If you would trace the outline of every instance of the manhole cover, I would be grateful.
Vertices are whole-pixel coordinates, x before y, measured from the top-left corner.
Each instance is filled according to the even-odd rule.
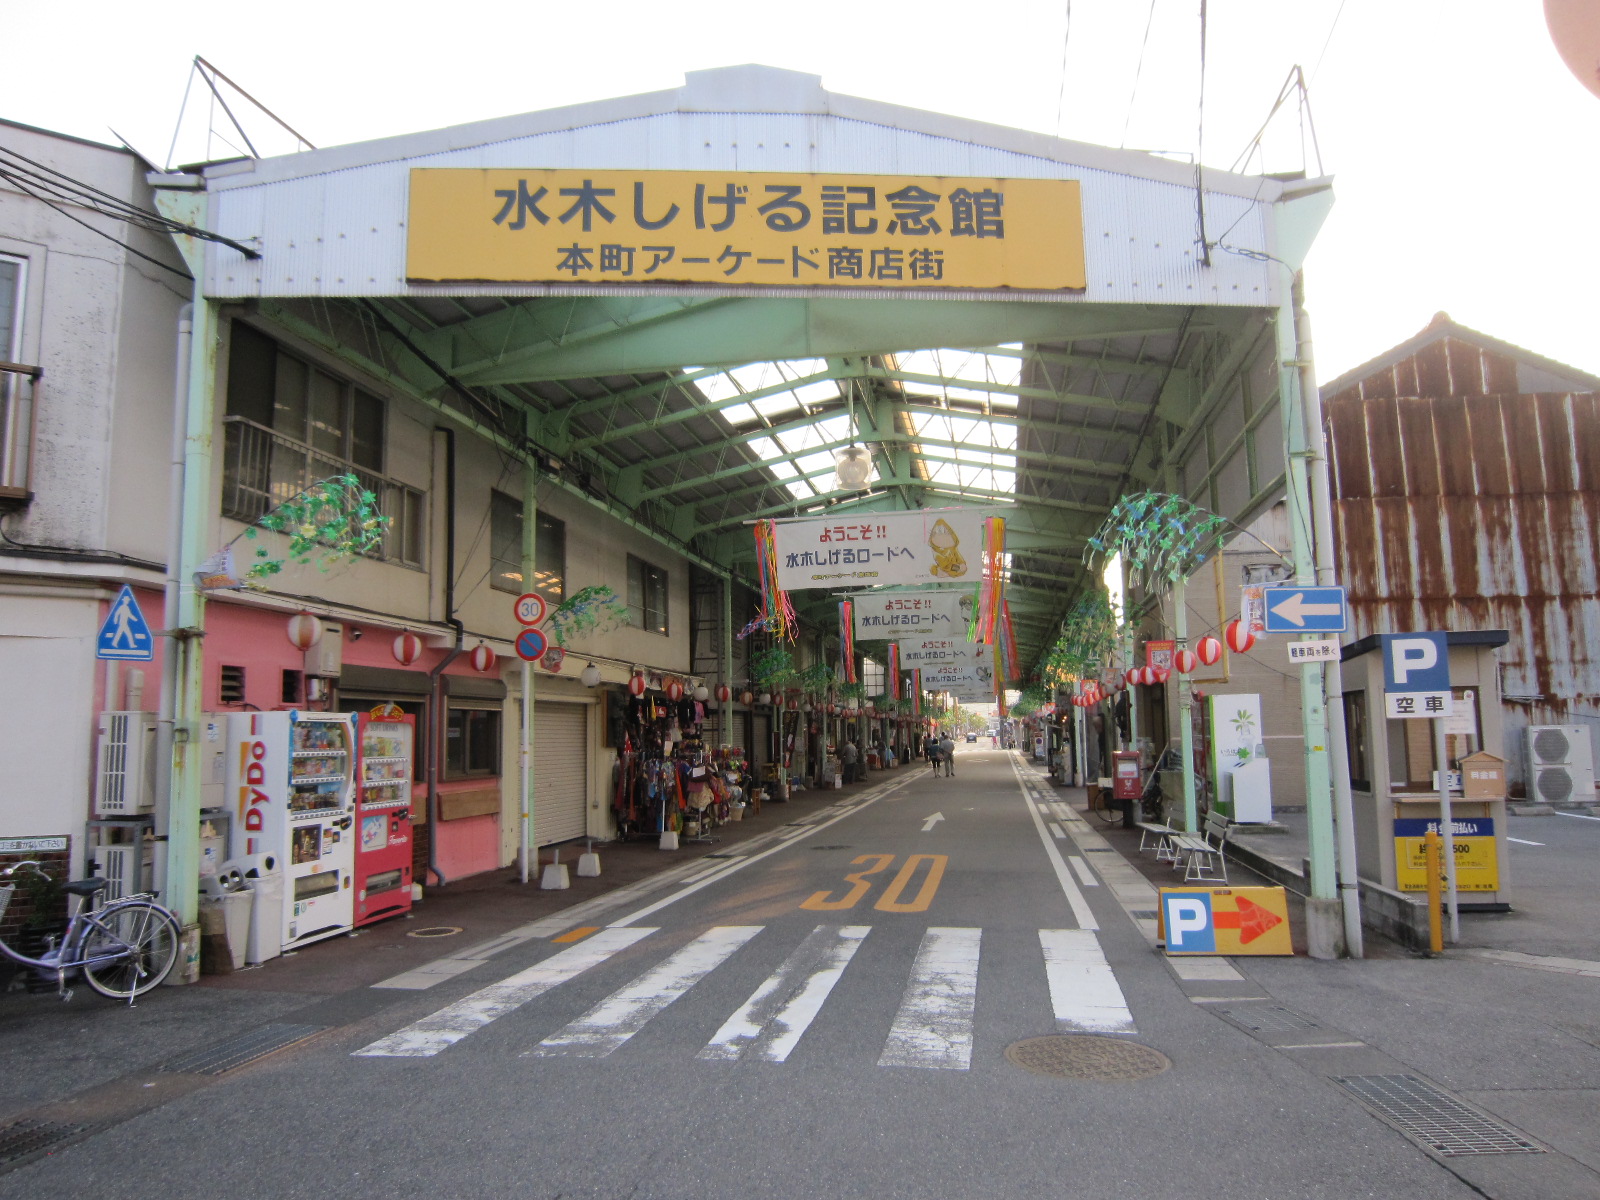
[[[463,927],[458,927],[444,926],[440,927],[429,927],[408,932],[406,936],[413,938],[440,938],[452,936],[463,932]]]
[[[1032,1038],[1014,1043],[1006,1049],[1005,1056],[1012,1063],[1034,1073],[1087,1081],[1129,1081],[1148,1078],[1166,1071],[1171,1065],[1170,1060],[1158,1051],[1142,1044],[1117,1038],[1094,1035],[1058,1035]]]

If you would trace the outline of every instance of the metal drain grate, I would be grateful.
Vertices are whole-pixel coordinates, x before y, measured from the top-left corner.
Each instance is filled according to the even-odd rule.
[[[1167,1057],[1149,1046],[1123,1039],[1094,1035],[1077,1034],[1044,1036],[1022,1040],[1007,1047],[1005,1057],[1012,1063],[1033,1073],[1084,1081],[1120,1082],[1148,1078],[1166,1071],[1172,1064]]]
[[[33,1119],[25,1119],[0,1128],[0,1165],[8,1165],[47,1150],[60,1143],[78,1136],[92,1127],[82,1124],[65,1124]]]
[[[1130,915],[1136,919],[1146,919],[1153,920],[1157,919],[1159,914],[1157,910],[1129,910]]]
[[[287,1047],[306,1040],[328,1027],[316,1025],[270,1024],[211,1047],[163,1063],[160,1069],[165,1072],[219,1075],[260,1059]]]
[[[1543,1153],[1545,1149],[1505,1125],[1478,1112],[1422,1080],[1408,1075],[1369,1075],[1332,1078],[1381,1117],[1424,1146],[1446,1156],[1516,1153]]]
[[[1253,1005],[1248,1007],[1222,1008],[1215,1010],[1218,1014],[1233,1023],[1253,1032],[1290,1032],[1321,1028],[1317,1022],[1282,1006],[1264,1005]]]

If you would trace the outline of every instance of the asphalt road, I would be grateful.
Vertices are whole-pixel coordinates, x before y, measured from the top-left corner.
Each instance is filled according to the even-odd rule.
[[[1412,1025],[1362,1001],[1415,988],[1416,960],[1336,964],[1261,959],[1215,978],[1181,978],[1150,944],[1133,876],[1082,822],[1054,808],[1034,769],[985,745],[959,748],[954,779],[903,769],[661,886],[555,920],[386,983],[329,996],[167,989],[127,1016],[158,1023],[161,1003],[223,1005],[237,1033],[290,1023],[323,1028],[314,1038],[226,1075],[151,1072],[155,1045],[128,1044],[129,1073],[34,1115],[104,1121],[104,1129],[0,1176],[0,1191],[29,1198],[76,1197],[91,1188],[120,1198],[385,1196],[705,1200],[709,1198],[1216,1197],[1308,1198],[1596,1195],[1594,1173],[1567,1153],[1500,1155],[1466,1164],[1426,1152],[1374,1116],[1335,1080],[1408,1071],[1394,1044]],[[1159,1050],[1172,1067],[1149,1078],[1082,1080],[1028,1072],[1005,1057],[1023,1039],[1087,1034]],[[60,1095],[58,1071],[71,1078],[74,1035],[116,1036],[112,1010],[82,1008],[66,1018],[41,1011],[0,1031],[38,1035],[36,1056],[6,1044],[0,1087]],[[1496,963],[1462,960],[1469,979],[1524,976]],[[1276,1007],[1285,1028],[1252,1029],[1240,1015]],[[1451,1075],[1426,1037],[1411,1049]]]

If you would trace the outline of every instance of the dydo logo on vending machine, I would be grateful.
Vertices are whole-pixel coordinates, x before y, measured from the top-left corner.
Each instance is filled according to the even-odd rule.
[[[264,829],[264,813],[272,798],[263,790],[266,778],[268,747],[260,732],[258,717],[251,716],[249,736],[240,739],[238,746],[239,810],[243,828],[247,834],[260,834]],[[247,843],[247,853],[255,853],[257,849],[253,836]]]

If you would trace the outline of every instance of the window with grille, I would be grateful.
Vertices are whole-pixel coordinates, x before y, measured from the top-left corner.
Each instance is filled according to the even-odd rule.
[[[423,565],[424,527],[423,492],[383,476],[386,408],[381,398],[292,354],[255,329],[235,321],[231,327],[224,448],[224,516],[252,522],[320,479],[352,473],[376,496],[380,511],[390,519],[390,527],[377,557],[419,567]]]

